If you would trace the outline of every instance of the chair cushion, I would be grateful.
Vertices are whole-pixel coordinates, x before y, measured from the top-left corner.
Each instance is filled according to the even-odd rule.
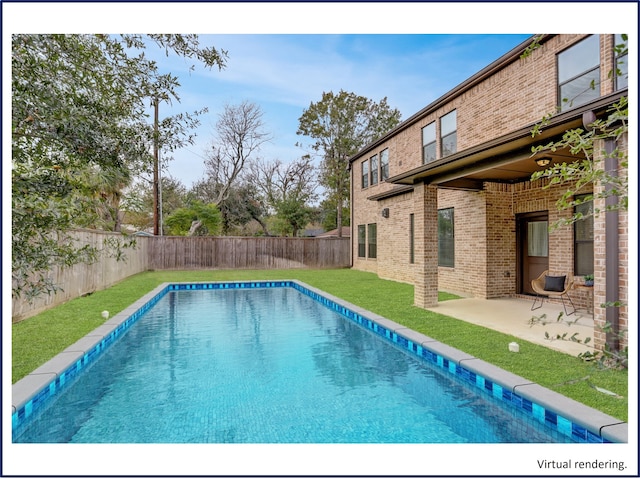
[[[544,289],[545,291],[560,292],[564,291],[564,287],[566,276],[551,276],[545,275],[545,280]]]

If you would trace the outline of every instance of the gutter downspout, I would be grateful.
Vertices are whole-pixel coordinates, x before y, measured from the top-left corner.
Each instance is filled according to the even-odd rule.
[[[354,223],[354,210],[353,206],[354,190],[354,185],[353,170],[352,165],[349,161],[347,168],[349,172],[350,184],[350,196],[349,200],[350,226],[351,231],[350,238],[350,249],[349,268],[353,268],[353,249],[354,241],[357,241],[356,234],[353,227]],[[342,225],[339,225],[339,228],[342,228]]]
[[[606,343],[611,351],[618,351],[620,346],[619,341],[619,307],[613,304],[619,300],[619,211],[615,209],[607,210],[618,204],[618,196],[608,195],[605,199],[605,252],[606,256],[605,277],[605,298],[606,302],[605,315],[606,324],[611,326],[610,332],[606,332]],[[610,155],[615,149],[616,145],[614,140],[608,139],[605,142],[605,150],[606,156],[604,160],[605,172],[609,175],[617,177],[618,160]],[[605,192],[610,192],[613,187],[609,183],[605,187]]]

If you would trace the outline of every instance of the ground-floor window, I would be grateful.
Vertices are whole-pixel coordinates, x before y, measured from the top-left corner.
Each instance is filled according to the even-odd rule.
[[[581,215],[582,219],[578,219],[574,224],[574,274],[581,276],[594,273],[594,260],[593,262],[594,249],[593,245],[594,239],[593,202],[590,200],[584,201],[592,195],[581,195],[574,197],[577,203],[575,207],[575,213]]]
[[[366,225],[358,225],[358,257],[363,258],[366,256]]]
[[[413,213],[409,215],[409,263],[414,265],[415,259],[415,255],[414,251],[415,245],[415,228],[414,215]]]
[[[438,209],[438,266],[454,267],[454,208]]]
[[[377,224],[368,224],[368,258],[377,258]]]

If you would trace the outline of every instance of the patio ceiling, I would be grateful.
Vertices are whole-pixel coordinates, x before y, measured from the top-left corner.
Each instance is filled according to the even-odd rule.
[[[532,138],[531,133],[534,125],[529,125],[516,131],[469,149],[419,167],[388,179],[387,182],[399,185],[411,185],[424,182],[446,188],[481,190],[484,182],[518,183],[529,180],[534,172],[542,169],[534,160],[544,157],[550,158],[552,164],[576,161],[578,157],[571,154],[569,150],[539,153],[534,156],[531,152],[532,146],[545,144],[554,139],[558,139],[569,129],[582,127],[582,113],[593,111],[600,116],[612,101],[611,96],[602,98],[598,101],[555,116],[536,138]]]

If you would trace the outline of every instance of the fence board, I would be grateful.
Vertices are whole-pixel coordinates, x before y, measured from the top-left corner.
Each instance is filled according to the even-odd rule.
[[[155,269],[269,269],[350,267],[349,238],[294,238],[272,237],[154,237],[149,240],[149,267]]]
[[[96,262],[89,264],[82,263],[69,267],[55,267],[50,273],[53,282],[62,288],[54,294],[39,296],[31,303],[22,298],[12,298],[12,315],[13,321],[21,320],[74,298],[88,294],[108,287],[127,277],[149,269],[147,248],[150,237],[138,237],[136,241],[136,247],[125,249],[126,261],[118,261],[107,253],[101,253]],[[121,237],[120,233],[113,233],[89,230],[78,230],[71,233],[78,246],[89,245],[100,250],[104,249],[104,241],[110,237]]]
[[[69,268],[56,268],[51,272],[53,281],[63,289],[52,295],[39,297],[31,304],[24,300],[14,298],[12,302],[12,316],[14,321],[26,318],[76,297],[106,288],[131,275],[151,269],[163,270],[216,269],[262,269],[341,268],[350,266],[350,238],[297,238],[275,237],[150,237],[136,237],[137,247],[126,251],[127,261],[118,261],[104,254],[94,264],[79,264]],[[99,248],[107,237],[120,234],[88,230],[79,230],[73,233],[79,244],[90,244]]]

